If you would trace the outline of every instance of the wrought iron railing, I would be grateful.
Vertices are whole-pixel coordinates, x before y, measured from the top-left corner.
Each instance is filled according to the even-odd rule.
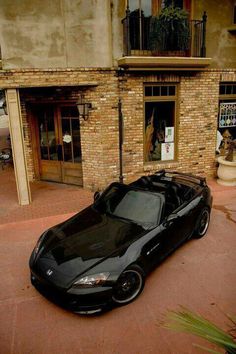
[[[201,20],[187,20],[184,26],[186,33],[182,32],[182,34],[174,30],[170,33],[168,33],[168,37],[161,36],[157,37],[153,34],[153,28],[158,25],[159,17],[146,17],[138,12],[130,13],[129,9],[126,12],[126,17],[122,20],[123,28],[123,40],[124,56],[137,55],[177,56],[179,56],[206,57],[206,25],[207,17],[205,11]],[[184,39],[180,37],[184,35]]]

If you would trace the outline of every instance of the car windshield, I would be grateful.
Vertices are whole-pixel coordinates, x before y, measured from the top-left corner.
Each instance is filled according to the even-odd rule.
[[[129,220],[138,224],[148,227],[156,226],[159,222],[163,203],[163,196],[158,193],[153,193],[146,191],[136,190],[126,186],[119,185],[110,187],[98,200],[95,204],[95,208],[99,211],[116,217],[124,219]]]

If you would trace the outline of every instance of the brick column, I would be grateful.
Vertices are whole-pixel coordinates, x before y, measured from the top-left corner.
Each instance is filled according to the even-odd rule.
[[[25,151],[24,146],[24,142],[22,120],[20,108],[20,101],[19,94],[18,90],[14,89],[6,89],[6,96],[7,104],[9,119],[9,124],[13,157],[14,167],[17,189],[18,196],[18,200],[20,205],[26,205],[30,204],[31,200],[31,196],[28,178],[27,171]]]

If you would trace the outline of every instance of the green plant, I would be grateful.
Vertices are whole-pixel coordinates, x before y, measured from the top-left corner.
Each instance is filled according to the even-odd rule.
[[[236,319],[228,317],[231,322],[231,329],[228,333],[223,330],[211,322],[199,315],[187,309],[183,308],[179,311],[169,311],[166,316],[166,320],[162,326],[168,329],[189,333],[205,339],[209,342],[214,344],[220,348],[222,348],[229,354],[236,354],[236,343],[235,339],[236,331]],[[198,347],[212,353],[221,354],[216,351],[209,348],[204,347],[194,344]]]
[[[188,13],[184,10],[173,6],[169,6],[162,9],[159,15],[151,18],[150,23],[150,50],[171,51],[176,51],[185,50],[189,49],[190,35],[190,30],[188,17]]]

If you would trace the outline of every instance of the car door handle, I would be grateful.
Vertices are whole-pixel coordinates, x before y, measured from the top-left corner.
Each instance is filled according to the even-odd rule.
[[[148,251],[147,251],[146,255],[148,255],[154,251],[160,246],[160,242],[158,243],[154,246]]]

